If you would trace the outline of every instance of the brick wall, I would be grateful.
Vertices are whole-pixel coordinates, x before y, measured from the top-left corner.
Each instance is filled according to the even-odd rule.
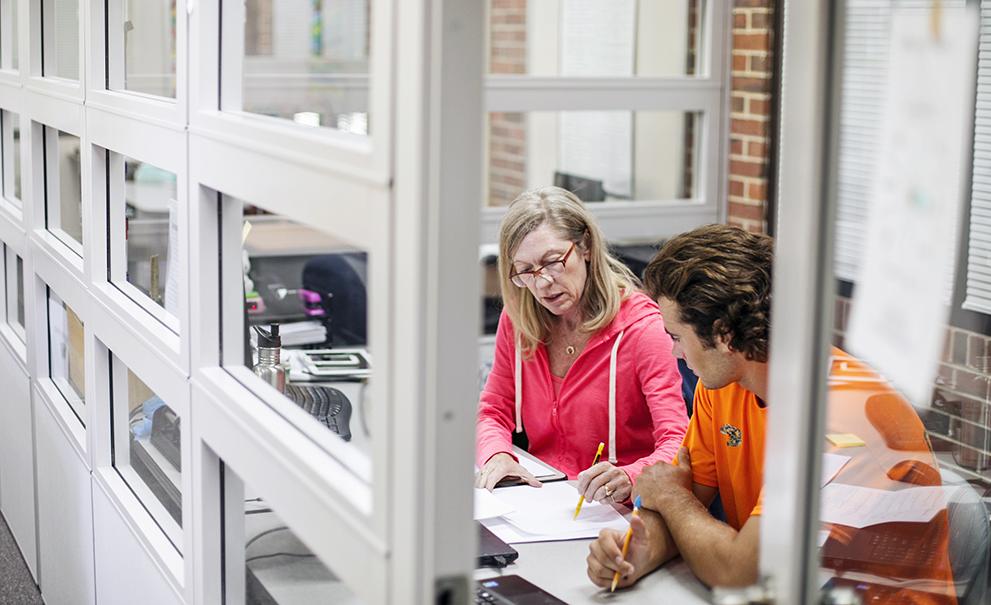
[[[489,167],[488,206],[507,206],[526,186],[525,160],[526,148],[526,126],[523,113],[491,113],[488,117],[488,161]],[[487,70],[492,74],[526,74],[526,0],[489,0],[489,26],[491,31]]]
[[[967,480],[984,488],[991,488],[991,422],[991,336],[947,326],[945,330],[944,345],[937,376],[934,382],[930,408],[918,410],[927,430],[936,455],[942,465],[951,469]],[[851,300],[837,296],[833,332],[833,343],[842,348],[850,314]]]
[[[772,56],[775,0],[734,0],[733,13],[729,176],[728,183],[728,222],[756,232],[767,232],[766,211],[768,200],[769,149],[773,128],[771,121],[771,87],[774,64]]]

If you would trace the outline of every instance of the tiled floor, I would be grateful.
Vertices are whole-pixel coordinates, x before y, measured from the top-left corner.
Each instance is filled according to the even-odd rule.
[[[17,546],[2,516],[0,516],[0,604],[7,605],[41,605],[43,601]]]

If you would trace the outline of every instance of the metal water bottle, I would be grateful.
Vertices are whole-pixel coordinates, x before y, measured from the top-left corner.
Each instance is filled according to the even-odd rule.
[[[258,348],[257,346],[258,359],[253,369],[254,373],[281,393],[285,392],[286,379],[285,370],[281,363],[281,338],[279,334],[279,324],[272,324],[268,332],[256,326]]]

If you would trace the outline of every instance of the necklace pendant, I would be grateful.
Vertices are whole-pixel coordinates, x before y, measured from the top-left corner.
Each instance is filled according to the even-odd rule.
[[[576,351],[576,347],[572,345],[568,345],[565,349],[566,354],[570,355],[574,355]]]

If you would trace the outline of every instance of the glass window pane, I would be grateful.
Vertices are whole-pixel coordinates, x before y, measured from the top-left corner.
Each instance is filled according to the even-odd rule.
[[[542,2],[538,0],[489,0],[488,23],[488,69],[490,74],[522,74],[534,76],[605,77],[641,76],[662,77],[695,76],[699,70],[702,12],[702,0],[625,0],[618,2],[602,2],[598,0],[566,0],[559,2]]]
[[[245,9],[242,105],[243,111],[292,120],[300,124],[334,128],[357,134],[366,134],[370,131],[368,95],[370,28],[369,0],[325,0],[318,2],[307,0],[246,0]]]
[[[46,152],[47,184],[45,191],[48,229],[60,232],[78,244],[81,253],[82,233],[80,151],[80,140],[76,136],[46,127]]]
[[[85,397],[84,348],[84,325],[74,311],[49,289],[48,294],[49,375],[60,392],[82,421]]]
[[[126,0],[123,26],[124,38],[124,89],[164,97],[175,97],[176,79],[176,0]]]
[[[0,68],[18,70],[18,61],[17,10],[18,0],[0,0]]]
[[[124,165],[125,225],[122,236],[126,242],[126,281],[154,302],[174,315],[178,315],[178,282],[177,255],[170,254],[170,242],[176,241],[178,213],[176,176],[151,164],[125,157],[123,161]]]
[[[79,57],[79,0],[42,0],[43,46],[42,75],[48,77],[55,77],[71,79],[79,79]]]
[[[250,486],[245,486],[243,515],[225,520],[229,527],[234,524],[241,526],[229,531],[228,535],[244,535],[244,543],[230,543],[227,548],[239,551],[226,553],[226,560],[244,561],[244,582],[224,582],[229,587],[225,602],[250,604],[308,605],[314,603],[332,603],[342,605],[358,605],[362,602],[343,581],[338,578],[307,546],[301,536],[286,524]],[[225,467],[225,476],[234,472],[229,467]],[[243,585],[245,594],[234,594]]]
[[[181,422],[173,409],[154,392],[118,358],[111,353],[111,365],[114,424],[114,466],[177,548],[181,548],[182,504]]]
[[[2,136],[2,170],[3,192],[4,197],[20,205],[21,197],[21,176],[20,123],[19,114],[5,110],[0,113],[0,136]]]
[[[564,112],[492,113],[488,115],[486,173],[488,177],[488,206],[508,205],[522,190],[554,184],[571,190],[584,201],[689,199],[695,196],[701,113],[666,111],[568,111]]]
[[[367,306],[370,260],[367,251],[306,226],[242,202],[243,232],[241,259],[226,264],[224,269],[237,271],[244,281],[245,300],[224,301],[224,316],[242,317],[246,340],[245,365],[264,381],[283,393],[307,415],[284,413],[290,420],[321,438],[336,435],[356,446],[363,458],[371,459],[371,445],[368,423],[370,360],[368,346]],[[283,374],[271,358],[277,354],[289,371]],[[269,335],[277,327],[281,350]]]
[[[16,287],[17,291],[16,302],[16,323],[23,329],[25,321],[24,316],[24,290],[23,267],[23,261],[20,256],[16,256]]]

